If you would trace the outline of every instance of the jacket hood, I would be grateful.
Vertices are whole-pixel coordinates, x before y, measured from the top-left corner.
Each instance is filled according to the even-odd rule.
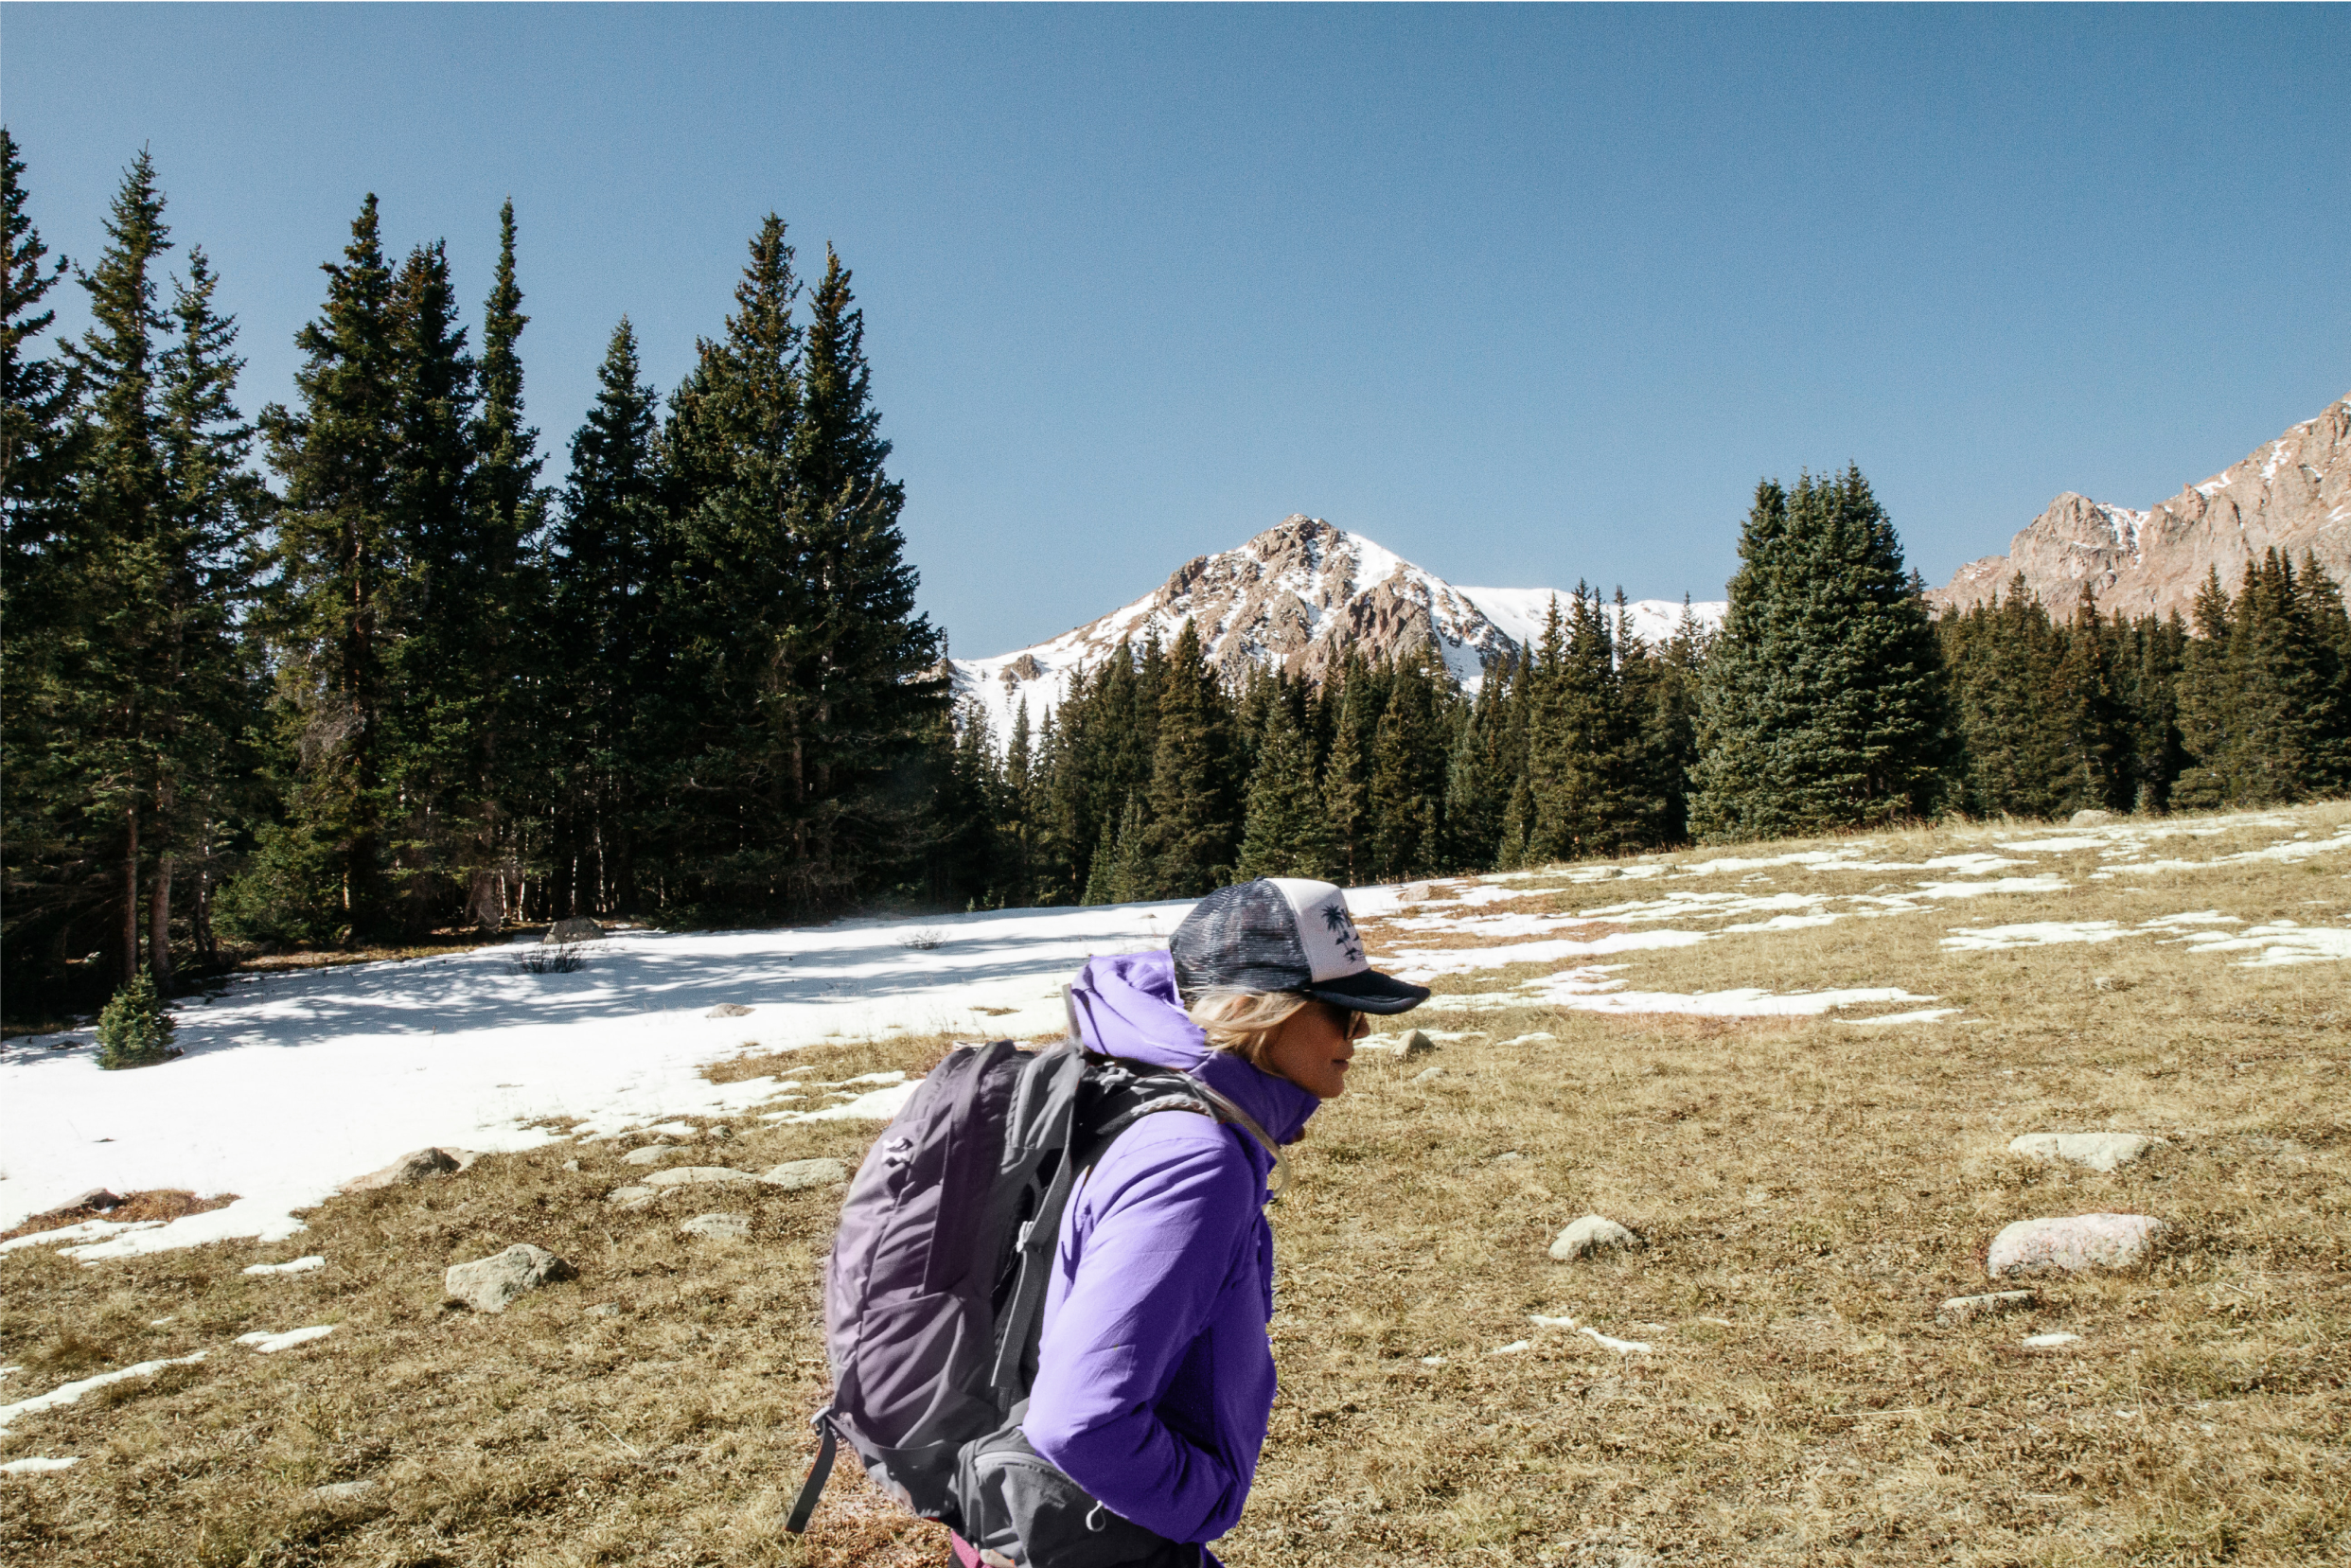
[[[1244,1059],[1210,1047],[1203,1032],[1188,1016],[1176,993],[1173,959],[1162,950],[1089,959],[1069,988],[1070,1022],[1076,1037],[1090,1050],[1193,1074],[1239,1104],[1280,1144],[1297,1141],[1320,1100],[1287,1080],[1264,1072]]]

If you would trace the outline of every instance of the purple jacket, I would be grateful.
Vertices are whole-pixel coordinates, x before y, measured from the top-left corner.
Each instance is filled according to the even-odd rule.
[[[1277,1381],[1266,1330],[1272,1310],[1273,1240],[1263,1211],[1274,1160],[1246,1132],[1194,1114],[1149,1115],[1118,1137],[1079,1187],[1062,1219],[1056,1263],[1044,1306],[1038,1366],[1022,1427],[1034,1448],[1115,1512],[1175,1542],[1206,1542],[1223,1535],[1240,1520],[1266,1431]],[[1294,1142],[1320,1101],[1298,1086],[1209,1046],[1177,1001],[1169,954],[1161,951],[1092,959],[1075,983],[1082,1033],[1089,1048],[1190,1072],[1244,1108],[1277,1143]]]

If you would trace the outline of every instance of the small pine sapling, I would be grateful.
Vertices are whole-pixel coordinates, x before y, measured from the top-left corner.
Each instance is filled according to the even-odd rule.
[[[156,987],[151,970],[142,966],[132,981],[119,990],[102,1011],[97,1029],[99,1066],[111,1070],[158,1064],[181,1054],[170,1043],[177,1026]]]

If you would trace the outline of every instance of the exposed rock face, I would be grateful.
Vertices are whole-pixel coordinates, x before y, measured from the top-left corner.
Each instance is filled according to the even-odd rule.
[[[1488,665],[1529,647],[1540,637],[1550,590],[1458,588],[1357,535],[1303,514],[1292,516],[1235,549],[1195,558],[1177,569],[1157,591],[1048,643],[987,659],[949,662],[957,696],[975,699],[989,713],[998,741],[1006,739],[1017,706],[1025,701],[1034,726],[1068,694],[1071,681],[1128,641],[1140,646],[1153,635],[1171,645],[1187,621],[1198,625],[1210,661],[1229,678],[1258,666],[1319,678],[1354,649],[1369,658],[1405,657],[1434,644],[1457,680],[1475,687]],[[1640,601],[1630,607],[1635,632],[1655,643],[1670,635],[1684,608],[1678,602]],[[1719,625],[1723,606],[1712,602],[1690,607],[1701,624]]]
[[[2221,471],[2146,511],[2134,511],[2067,492],[2012,539],[2009,554],[1971,562],[1927,598],[1942,609],[1963,609],[1996,593],[2006,597],[2014,576],[2055,616],[2070,616],[2085,585],[2108,614],[2188,614],[2196,592],[2212,570],[2234,594],[2247,563],[2273,546],[2299,566],[2307,550],[2338,584],[2351,581],[2351,397],[2345,397]]]

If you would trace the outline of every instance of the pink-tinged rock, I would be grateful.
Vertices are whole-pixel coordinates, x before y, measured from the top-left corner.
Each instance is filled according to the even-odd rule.
[[[2157,1238],[2167,1228],[2161,1220],[2142,1215],[2095,1213],[2083,1215],[2015,1222],[2002,1230],[1991,1243],[1986,1263],[1989,1277],[2125,1268],[2146,1261]]]
[[[2008,555],[1971,561],[1927,599],[1938,611],[1962,610],[1993,595],[2010,599],[2015,578],[2055,616],[2069,617],[2085,587],[2109,615],[2187,614],[2208,573],[2216,571],[2223,587],[2236,593],[2245,566],[2272,547],[2299,567],[2306,551],[2339,583],[2351,572],[2351,397],[2345,397],[2256,449],[2240,461],[2143,512],[2096,502],[2074,492],[2060,493],[2039,518],[2012,537]]]

